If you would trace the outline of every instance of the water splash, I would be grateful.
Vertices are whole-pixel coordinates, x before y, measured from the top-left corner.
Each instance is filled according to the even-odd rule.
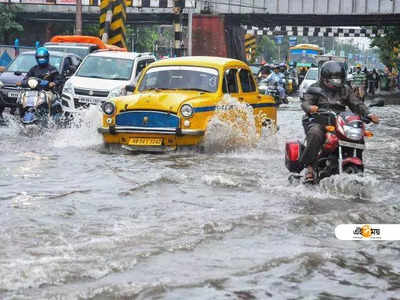
[[[79,110],[75,115],[68,128],[60,129],[57,130],[53,143],[54,146],[58,148],[63,148],[71,146],[81,148],[88,148],[94,146],[101,145],[103,142],[102,135],[97,132],[97,128],[101,126],[102,113],[98,106],[93,105],[86,109]]]
[[[247,148],[255,146],[258,138],[257,134],[253,108],[246,103],[240,102],[235,98],[226,95],[218,104],[214,115],[210,121],[203,141],[203,146],[206,152],[222,152],[231,151],[243,147]]]

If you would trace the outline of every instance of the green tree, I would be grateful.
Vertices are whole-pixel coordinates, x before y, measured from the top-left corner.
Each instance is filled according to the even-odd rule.
[[[278,50],[273,40],[266,36],[263,36],[257,41],[256,56],[262,57],[266,62],[270,62],[276,59],[278,54]]]
[[[385,26],[385,36],[376,37],[372,39],[371,47],[375,46],[379,48],[379,52],[380,58],[383,64],[391,68],[395,66],[398,68],[400,67],[400,60],[398,50],[400,47],[400,26]]]
[[[7,3],[6,4],[2,3],[4,4],[0,4],[0,35],[4,43],[9,44],[14,38],[18,36],[19,33],[23,32],[23,26],[16,21],[16,15],[19,9],[15,6]]]
[[[128,45],[131,45],[132,37],[134,40],[134,47],[135,52],[153,52],[157,41],[159,40],[158,27],[156,24],[151,26],[147,25],[145,26],[139,26],[133,27],[127,26],[127,39]]]

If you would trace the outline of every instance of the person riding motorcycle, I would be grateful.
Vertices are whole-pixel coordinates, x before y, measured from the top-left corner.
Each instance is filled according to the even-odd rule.
[[[61,88],[62,84],[64,80],[62,75],[60,75],[58,71],[54,66],[50,65],[49,61],[50,55],[48,50],[44,47],[40,47],[36,50],[35,57],[38,65],[33,66],[24,77],[20,85],[27,86],[27,82],[30,77],[34,77],[45,80],[49,82],[48,89],[56,88],[57,89]]]
[[[281,100],[282,99],[286,99],[286,94],[284,86],[285,82],[284,79],[284,75],[280,73],[280,69],[279,65],[274,65],[273,68],[273,72],[268,76],[266,80],[268,84],[277,84],[277,88],[279,92]]]
[[[308,87],[304,95],[304,99],[301,105],[306,114],[303,119],[303,126],[306,133],[306,146],[302,155],[301,160],[306,169],[305,182],[312,183],[314,180],[314,171],[313,164],[317,161],[318,154],[322,147],[325,140],[325,129],[314,119],[313,114],[318,112],[319,108],[332,110],[338,113],[345,110],[347,106],[355,113],[362,117],[366,117],[375,123],[379,123],[379,118],[375,115],[370,113],[366,105],[354,93],[350,87],[345,84],[346,74],[344,67],[334,61],[327,61],[321,67],[319,81]]]

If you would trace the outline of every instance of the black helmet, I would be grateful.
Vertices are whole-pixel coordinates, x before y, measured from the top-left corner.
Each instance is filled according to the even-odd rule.
[[[331,89],[337,89],[343,87],[345,82],[346,77],[346,73],[343,65],[342,65],[335,61],[327,61],[321,66],[320,77],[322,84]]]

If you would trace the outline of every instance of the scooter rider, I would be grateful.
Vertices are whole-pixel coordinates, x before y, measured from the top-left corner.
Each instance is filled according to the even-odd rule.
[[[274,65],[273,68],[273,72],[268,76],[266,80],[268,84],[272,83],[273,84],[277,83],[277,88],[280,94],[280,98],[283,99],[287,98],[286,97],[286,94],[284,86],[285,82],[284,77],[280,72],[280,68],[279,65]]]
[[[311,85],[306,91],[304,95],[304,99],[301,105],[306,114],[303,120],[303,124],[306,134],[306,146],[301,158],[301,161],[306,168],[305,182],[314,182],[314,172],[313,165],[317,158],[319,152],[325,140],[325,130],[320,124],[316,122],[312,114],[316,113],[319,108],[330,109],[337,112],[344,111],[347,106],[355,113],[363,117],[368,117],[373,123],[379,123],[379,118],[375,115],[370,113],[366,105],[357,97],[349,86],[345,85],[346,73],[344,67],[334,61],[327,61],[321,67],[319,81]]]
[[[36,51],[35,57],[38,65],[33,66],[28,72],[25,76],[21,83],[22,86],[27,86],[27,82],[30,77],[34,77],[49,81],[48,87],[49,89],[56,88],[60,88],[64,80],[62,76],[54,66],[50,65],[49,60],[50,55],[46,47],[39,47]]]

